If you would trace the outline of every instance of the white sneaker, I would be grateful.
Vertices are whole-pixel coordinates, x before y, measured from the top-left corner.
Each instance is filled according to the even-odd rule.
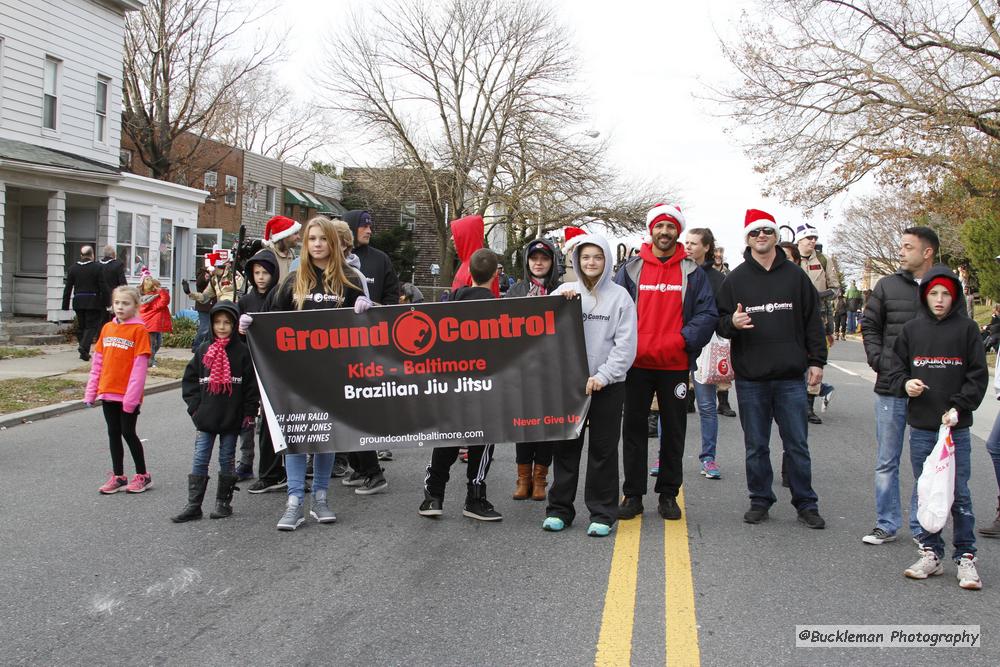
[[[971,554],[966,553],[957,561],[957,577],[961,588],[969,590],[980,590],[983,586],[977,570],[976,563],[976,558]]]
[[[888,533],[880,527],[876,527],[871,532],[862,538],[863,543],[874,545],[879,545],[896,540],[896,535]]]
[[[943,574],[943,566],[939,559],[931,549],[920,549],[920,559],[904,571],[904,575],[909,578],[918,579],[925,579],[929,576],[935,576]]]

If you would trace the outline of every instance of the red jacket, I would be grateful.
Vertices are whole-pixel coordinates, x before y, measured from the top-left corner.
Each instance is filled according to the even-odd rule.
[[[654,255],[650,244],[643,244],[640,251],[642,265],[637,292],[638,341],[634,367],[661,370],[688,370],[689,362],[685,341],[681,333],[683,326],[683,299],[682,295],[684,283],[680,262],[686,257],[684,246],[678,243],[671,257],[662,262]]]
[[[473,253],[484,247],[484,222],[482,216],[467,216],[450,222],[450,226],[457,254],[461,263],[455,275],[452,285],[452,290],[473,285],[468,263]],[[495,278],[491,283],[490,288],[496,298],[499,298],[499,287]]]
[[[163,332],[172,332],[172,320],[169,307],[170,299],[169,291],[162,287],[159,294],[154,296],[151,300],[140,305],[140,315],[146,328],[150,333]]]

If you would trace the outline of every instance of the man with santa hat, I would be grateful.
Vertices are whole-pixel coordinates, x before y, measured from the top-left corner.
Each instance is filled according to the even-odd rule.
[[[285,216],[278,215],[271,218],[266,224],[264,234],[264,242],[271,247],[278,264],[278,276],[285,277],[290,275],[292,263],[296,257],[295,250],[301,240],[301,223]]]

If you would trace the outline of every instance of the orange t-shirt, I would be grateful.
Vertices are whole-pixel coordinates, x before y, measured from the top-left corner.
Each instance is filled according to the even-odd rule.
[[[151,355],[151,350],[148,333],[141,319],[134,318],[124,323],[119,323],[114,319],[103,326],[95,348],[96,353],[101,353],[103,357],[100,377],[98,383],[98,395],[107,393],[125,396],[135,358],[140,355]]]

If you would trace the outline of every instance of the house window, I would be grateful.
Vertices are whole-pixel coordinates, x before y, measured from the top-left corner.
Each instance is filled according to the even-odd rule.
[[[277,212],[277,188],[273,186],[267,186],[266,190],[267,204],[267,213],[274,216]]]
[[[130,212],[119,211],[117,217],[117,256],[126,264],[128,275],[135,278],[139,277],[143,268],[149,265],[149,256],[150,220],[148,215],[134,214]]]
[[[217,172],[213,171],[206,171],[204,175],[203,184],[204,182],[204,189],[211,190],[217,187]]]
[[[248,181],[245,193],[245,200],[246,210],[249,212],[258,212],[258,184],[252,181]],[[228,184],[228,178],[227,180],[227,186]]]
[[[129,149],[120,149],[119,154],[119,165],[121,169],[131,171],[133,156],[133,152]]]
[[[57,130],[58,102],[58,79],[60,67],[60,61],[54,58],[46,56],[44,64],[43,85],[43,127],[52,130]]]
[[[65,210],[65,264],[68,268],[80,259],[80,252],[84,245],[89,245],[99,252],[97,248],[98,226],[98,212],[96,208],[82,208],[72,207]]]
[[[294,206],[293,204],[284,204],[284,215],[290,218],[295,219]]]
[[[46,272],[47,246],[47,208],[43,206],[22,206],[20,211],[21,225],[19,242],[18,273],[29,274],[44,276]]]
[[[225,190],[225,204],[235,206],[236,204],[237,196],[238,180],[236,176],[227,175],[225,178],[226,189]]]
[[[173,237],[172,220],[168,219],[161,219],[160,232],[159,255],[159,278],[170,278],[172,274],[173,248]]]
[[[107,143],[108,117],[110,78],[98,75],[96,86],[95,128],[95,140],[100,143]]]
[[[415,225],[417,208],[416,203],[412,202],[404,203],[401,207],[400,220],[400,224],[411,231],[413,230]]]

